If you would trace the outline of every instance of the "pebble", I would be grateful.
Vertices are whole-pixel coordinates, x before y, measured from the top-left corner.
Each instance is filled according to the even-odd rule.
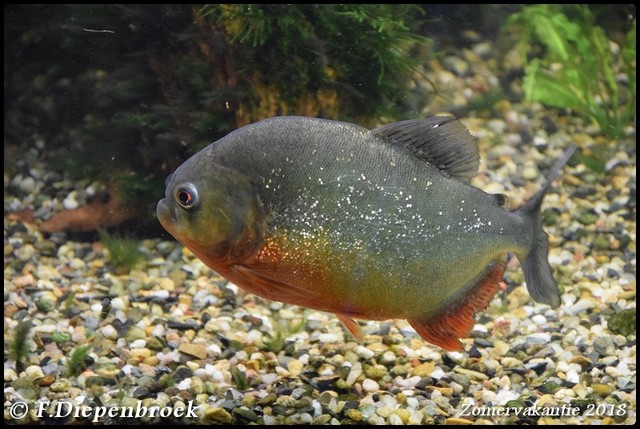
[[[113,340],[117,340],[119,337],[118,331],[111,325],[105,325],[101,330],[102,335],[107,339]]]
[[[549,334],[545,333],[537,333],[526,336],[526,340],[527,344],[537,344],[544,345],[548,344],[551,340],[551,336]]]
[[[371,393],[380,390],[380,386],[376,381],[367,378],[362,382],[362,386],[365,392]]]
[[[63,201],[63,206],[65,210],[74,210],[78,208],[79,204],[76,198],[76,193],[72,191]]]
[[[335,343],[339,341],[338,336],[334,333],[323,333],[318,336],[318,340],[322,343]]]
[[[27,176],[20,181],[19,186],[20,191],[21,191],[26,194],[32,194],[36,188],[36,182],[34,178],[30,176]]]
[[[487,375],[480,372],[476,371],[469,370],[459,366],[456,366],[454,369],[455,372],[465,375],[477,380],[488,380],[489,377]]]
[[[472,425],[474,422],[468,419],[455,417],[450,417],[445,420],[445,425]]]
[[[366,360],[371,359],[375,354],[375,352],[361,345],[358,345],[355,350],[358,356],[363,359]]]
[[[228,412],[222,408],[218,407],[210,408],[205,411],[204,415],[204,419],[206,422],[224,424],[230,424],[234,422],[233,416]]]
[[[413,374],[417,376],[424,377],[430,376],[433,372],[435,368],[435,362],[426,362],[426,363],[419,365],[413,369]]]
[[[35,380],[36,379],[44,377],[45,375],[43,371],[40,366],[35,365],[31,365],[25,369],[25,374],[26,372],[27,376]]]
[[[181,352],[194,357],[198,359],[204,359],[208,356],[207,349],[207,345],[199,343],[195,344],[184,344],[184,343],[179,346],[178,350]]]
[[[287,368],[292,377],[296,377],[301,373],[304,366],[304,365],[301,361],[297,360],[292,360],[287,364]]]

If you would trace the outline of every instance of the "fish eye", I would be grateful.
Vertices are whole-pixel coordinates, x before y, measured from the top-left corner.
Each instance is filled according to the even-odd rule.
[[[198,200],[198,196],[195,187],[191,184],[185,184],[178,188],[175,194],[175,198],[179,205],[185,209],[189,209],[193,208],[196,204]]]

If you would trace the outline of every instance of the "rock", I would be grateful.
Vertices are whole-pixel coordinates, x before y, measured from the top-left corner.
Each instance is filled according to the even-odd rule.
[[[33,379],[36,379],[44,377],[45,375],[40,366],[36,365],[29,365],[25,370],[25,374],[26,372],[27,376]]]
[[[118,331],[111,325],[105,325],[101,330],[102,335],[106,338],[112,340],[117,340],[119,337]]]
[[[132,326],[127,332],[125,335],[125,339],[130,343],[131,343],[136,340],[145,339],[146,337],[146,333],[144,329],[140,328],[137,326]]]
[[[63,200],[63,207],[67,210],[74,210],[78,208],[79,204],[76,198],[76,193],[77,192],[73,191]]]
[[[214,408],[210,408],[205,411],[204,416],[204,420],[211,423],[230,424],[234,422],[233,416],[227,411],[219,407]]]
[[[294,359],[287,364],[287,368],[292,377],[296,377],[299,375],[304,367],[304,364],[300,361],[296,359]]]
[[[445,420],[445,425],[469,425],[473,424],[473,422],[467,419],[454,417],[450,417]]]
[[[598,336],[593,342],[593,346],[596,352],[597,352],[602,356],[608,356],[613,350],[613,341],[612,337],[608,336]]]
[[[468,62],[462,59],[455,56],[448,56],[442,59],[442,63],[445,68],[453,72],[460,77],[467,76],[470,72],[470,66]]]
[[[237,407],[232,410],[233,414],[245,421],[252,422],[256,422],[259,420],[259,416],[257,414],[250,410],[244,407]]]
[[[188,343],[186,344],[184,343],[179,346],[178,350],[183,353],[194,357],[198,359],[205,359],[207,356],[207,347],[205,344],[195,343]]]
[[[370,359],[375,355],[374,351],[371,350],[361,345],[358,345],[355,350],[359,357],[366,360]]]
[[[363,418],[362,414],[359,410],[355,409],[350,409],[346,411],[345,416],[351,420],[355,422],[360,422]]]
[[[371,366],[367,365],[364,369],[365,375],[369,378],[375,380],[379,380],[384,376],[386,375],[388,371],[386,367],[382,365],[377,365]]]
[[[615,313],[609,317],[608,324],[608,328],[612,333],[627,336],[636,334],[636,309],[628,309]]]
[[[466,375],[477,380],[488,380],[489,378],[487,375],[479,372],[470,370],[458,366],[454,368],[454,371],[460,374]]]
[[[367,378],[362,382],[362,386],[365,392],[371,393],[380,390],[380,385],[375,381],[371,379]]]
[[[427,362],[417,366],[414,368],[412,373],[417,376],[424,377],[430,376],[433,371],[435,368],[435,362]]]

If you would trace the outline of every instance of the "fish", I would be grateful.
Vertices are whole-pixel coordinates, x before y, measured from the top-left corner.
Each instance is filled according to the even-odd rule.
[[[213,271],[241,288],[264,298],[333,313],[359,342],[364,338],[358,320],[406,319],[422,339],[446,350],[463,350],[462,341],[475,323],[476,314],[486,309],[493,296],[500,290],[508,255],[515,255],[520,263],[531,299],[555,308],[561,301],[548,259],[549,239],[542,226],[541,209],[544,196],[576,148],[572,145],[557,162],[540,190],[521,207],[510,211],[505,194],[489,194],[469,183],[479,170],[479,153],[476,141],[465,126],[454,117],[441,116],[397,122],[371,129],[349,123],[311,117],[279,116],[242,126],[193,155],[167,177],[165,196],[157,203],[156,216],[163,227]]]

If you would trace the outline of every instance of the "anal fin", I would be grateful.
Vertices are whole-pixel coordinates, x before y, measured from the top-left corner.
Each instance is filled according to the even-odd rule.
[[[345,328],[352,334],[360,344],[364,339],[360,325],[352,318],[344,314],[336,313],[337,317]]]
[[[496,263],[489,267],[487,272],[471,289],[467,295],[460,298],[448,305],[446,309],[435,315],[406,319],[410,324],[423,339],[448,351],[458,351],[463,349],[463,345],[459,339],[467,335],[475,323],[474,317],[476,312],[486,309],[491,299],[500,288],[505,268],[504,263]]]

